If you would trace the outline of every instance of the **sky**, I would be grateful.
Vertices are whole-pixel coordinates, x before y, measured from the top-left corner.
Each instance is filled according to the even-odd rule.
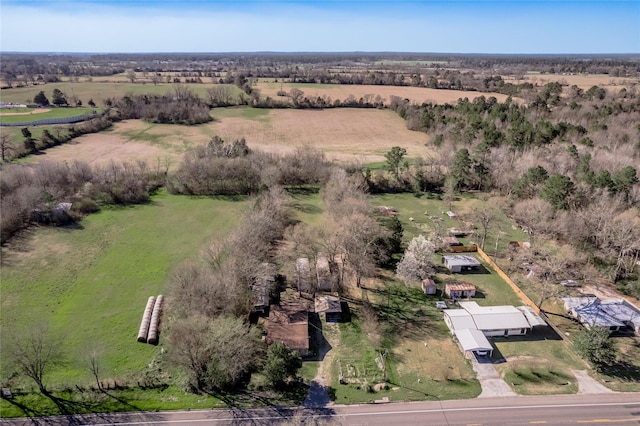
[[[410,52],[532,54],[640,53],[640,0],[614,1],[550,1],[532,0],[498,1],[419,1],[340,1],[292,1],[145,0],[141,1],[103,0],[22,1],[0,0],[0,52],[47,52],[137,53],[148,52],[256,52],[263,51],[286,52]]]

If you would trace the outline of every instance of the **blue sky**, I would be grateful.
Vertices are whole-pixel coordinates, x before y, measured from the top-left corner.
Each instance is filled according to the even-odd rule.
[[[0,0],[0,50],[36,52],[241,52],[268,51],[293,52],[307,51],[320,52],[382,51],[474,53],[640,53],[640,1],[456,1],[229,1],[176,1],[172,0],[134,1],[105,0],[23,1]]]

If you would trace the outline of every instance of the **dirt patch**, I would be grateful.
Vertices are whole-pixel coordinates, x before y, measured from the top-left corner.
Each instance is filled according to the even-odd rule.
[[[76,139],[71,143],[54,147],[46,150],[43,154],[33,157],[36,162],[41,161],[72,161],[76,160],[85,162],[91,164],[105,164],[113,161],[117,162],[145,160],[153,165],[159,159],[163,159],[168,155],[172,156],[168,151],[148,144],[137,142],[129,142],[116,135],[99,133],[95,134],[85,135]]]
[[[50,109],[40,108],[31,111],[23,112],[0,112],[0,116],[13,116],[28,115],[44,113],[51,111]]]

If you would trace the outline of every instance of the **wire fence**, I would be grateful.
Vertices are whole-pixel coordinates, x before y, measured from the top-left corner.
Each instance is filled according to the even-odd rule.
[[[84,115],[74,116],[70,117],[58,118],[43,119],[29,122],[11,123],[4,123],[0,122],[0,126],[13,127],[29,127],[41,125],[68,124],[76,123],[78,122],[87,121],[100,116],[102,114],[86,114]]]

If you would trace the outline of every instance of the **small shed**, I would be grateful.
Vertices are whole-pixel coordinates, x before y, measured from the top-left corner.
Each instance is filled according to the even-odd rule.
[[[435,281],[432,279],[427,278],[422,281],[422,289],[425,295],[432,295],[436,294],[437,288]]]
[[[313,289],[312,286],[309,258],[298,258],[296,261],[296,282],[298,291],[302,292],[311,293]]]
[[[442,261],[447,268],[452,272],[456,273],[464,271],[473,270],[480,270],[481,263],[477,259],[472,256],[468,255],[453,255],[451,256],[443,256]]]
[[[475,296],[476,292],[476,288],[473,284],[465,282],[454,283],[446,284],[444,289],[446,295],[453,299],[457,299],[468,298]]]
[[[443,237],[443,244],[450,247],[453,246],[462,246],[463,244],[454,236],[446,236],[448,237]]]
[[[337,293],[332,294],[325,294],[316,296],[315,301],[315,312],[325,319],[328,322],[338,322],[341,318],[342,311],[340,298]]]

